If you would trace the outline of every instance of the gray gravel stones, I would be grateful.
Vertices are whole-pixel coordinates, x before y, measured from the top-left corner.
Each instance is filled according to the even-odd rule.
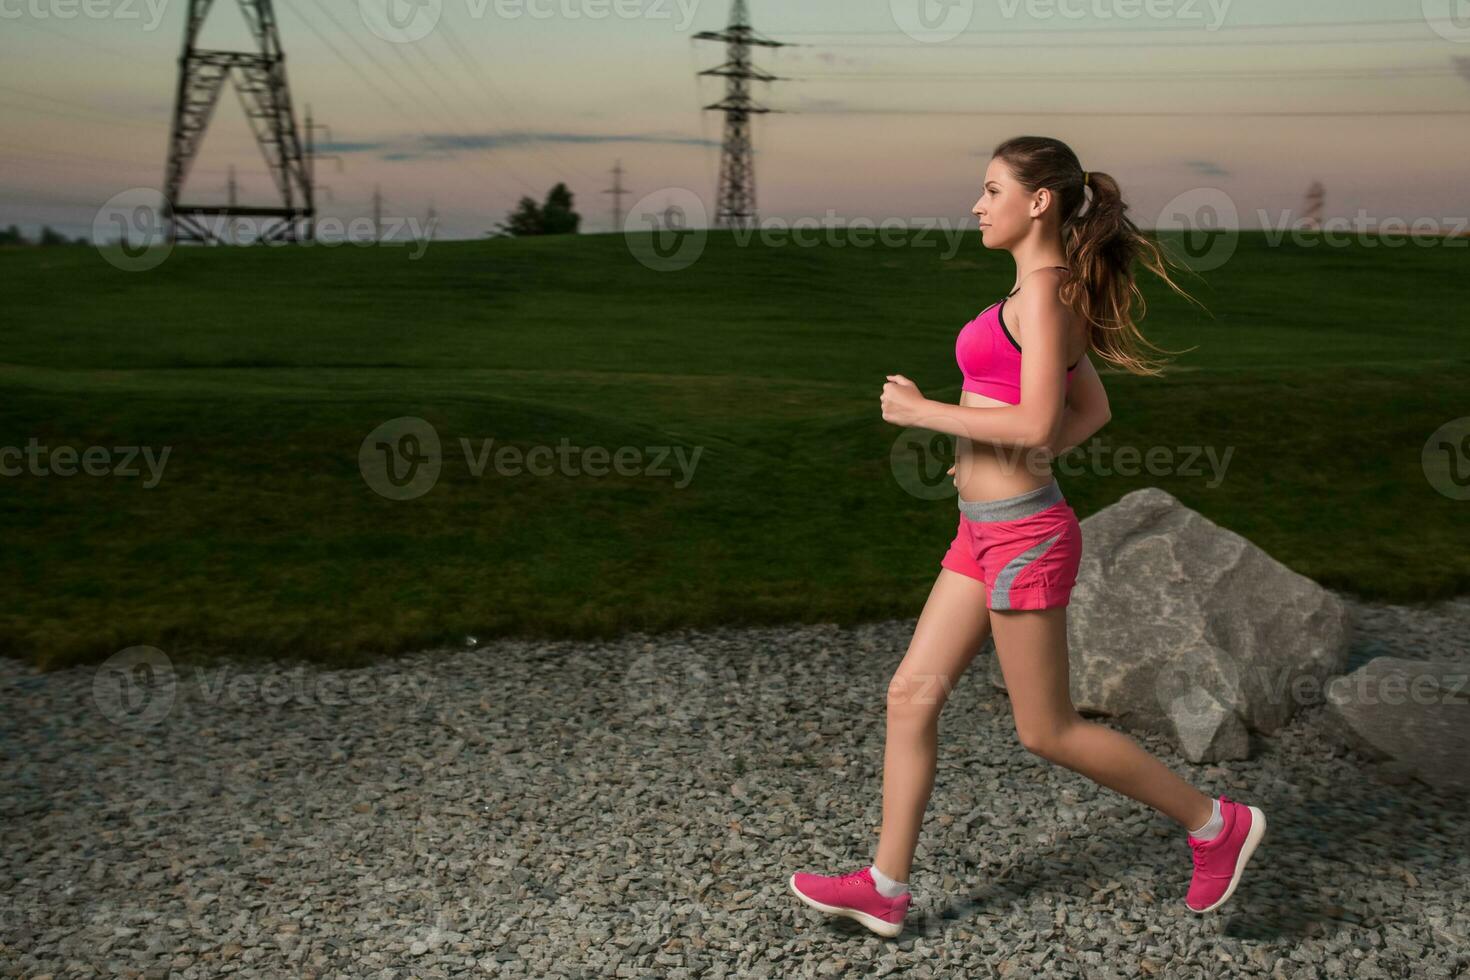
[[[126,676],[82,668],[40,676],[16,661],[0,661],[4,846],[0,975],[32,977],[834,977],[851,975],[1057,977],[1445,977],[1470,970],[1470,867],[1463,804],[1415,781],[1385,781],[1375,764],[1327,734],[1321,704],[1304,708],[1249,759],[1195,767],[1151,735],[1140,740],[1203,789],[1262,805],[1272,827],[1237,894],[1221,912],[1197,917],[1182,906],[1191,866],[1183,833],[1159,814],[1020,749],[1004,695],[971,671],[944,711],[938,776],[912,878],[917,905],[898,941],[811,913],[784,891],[791,870],[846,871],[871,858],[880,816],[885,687],[912,635],[913,619],[861,625],[692,630],[599,643],[504,641],[460,651],[413,654],[351,672],[280,664],[134,663]],[[1413,610],[1356,603],[1356,663],[1377,655],[1456,660],[1470,652],[1470,601]],[[150,710],[167,685],[173,683],[166,711]]]

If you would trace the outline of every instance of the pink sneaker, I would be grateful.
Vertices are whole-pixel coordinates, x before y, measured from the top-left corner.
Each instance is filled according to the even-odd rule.
[[[1219,799],[1224,827],[1217,836],[1209,840],[1200,840],[1189,835],[1188,842],[1193,851],[1194,873],[1185,903],[1192,912],[1203,913],[1216,909],[1231,897],[1250,858],[1266,832],[1266,819],[1259,808],[1234,802],[1222,795]]]
[[[907,892],[894,899],[884,897],[877,890],[867,865],[859,870],[836,876],[830,876],[799,872],[792,875],[789,881],[791,891],[808,906],[823,912],[852,918],[879,935],[890,938],[898,935],[911,900],[911,893]]]

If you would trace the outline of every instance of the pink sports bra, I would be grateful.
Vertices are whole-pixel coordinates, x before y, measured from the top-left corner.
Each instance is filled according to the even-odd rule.
[[[1003,317],[1004,298],[965,325],[958,335],[955,348],[956,360],[964,378],[962,390],[981,394],[1012,404],[1020,404],[1021,348],[1004,324]],[[1068,390],[1080,360],[1067,368],[1066,385]]]

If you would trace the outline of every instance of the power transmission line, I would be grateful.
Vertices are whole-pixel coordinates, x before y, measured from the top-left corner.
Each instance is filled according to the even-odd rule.
[[[17,158],[26,157],[44,161],[49,169],[61,166],[77,169],[105,170],[115,177],[120,168],[153,171],[156,167],[156,161],[128,160],[115,157],[99,157],[65,151],[5,143],[0,143],[0,155]],[[191,168],[191,173],[212,175],[227,173],[224,168]]]
[[[291,0],[283,0],[287,8],[321,40],[335,56],[369,84],[410,123],[410,130],[418,132],[426,148],[434,146],[435,142],[427,133],[417,119],[395,100],[382,91],[361,69],[355,62],[348,58],[309,20],[304,17],[293,5]],[[369,51],[349,32],[348,37],[381,74],[395,83],[404,94],[417,101],[415,94],[387,70],[386,66]],[[471,176],[477,179],[489,179],[496,192],[509,196],[513,196],[494,176],[481,171],[471,171],[474,162],[449,151],[447,157],[453,160]]]
[[[404,92],[414,98],[427,114],[435,111],[390,72],[384,64],[351,32],[338,20],[326,4],[317,7],[376,67],[399,86]],[[409,61],[401,49],[404,45],[389,43],[399,58],[421,81],[441,106],[447,102],[427,81],[415,65]],[[470,149],[470,140],[463,134],[469,130],[462,131],[460,125],[444,116],[440,119],[448,124],[444,127],[447,134],[462,141],[461,149]],[[511,169],[505,168],[510,176],[525,187],[532,188],[527,182]],[[433,141],[423,132],[426,144],[432,145]]]
[[[502,160],[499,164],[499,168],[509,175],[524,188],[535,193],[538,189],[521,175],[519,171],[513,168]],[[448,76],[455,86],[465,96],[468,105],[475,105],[477,101],[474,95],[464,90],[456,77]],[[438,68],[437,64],[416,45],[410,45],[419,56],[428,62],[431,68]],[[441,97],[435,90],[434,94],[440,103],[447,106],[449,102]],[[466,134],[474,132],[474,126],[468,125],[462,130]],[[394,45],[396,51],[404,45]],[[469,136],[461,137],[469,143]]]
[[[285,7],[325,45],[338,60],[342,62],[356,74],[358,78],[378,93],[379,97],[407,119],[413,117],[385,91],[379,87],[374,79],[363,72],[357,64],[345,56],[342,51],[309,20],[304,17],[294,6],[291,0],[282,0]]]
[[[413,115],[372,81],[353,60],[349,58],[318,29],[314,23],[304,17],[292,4],[292,0],[283,0],[288,9],[324,43],[333,54],[371,87],[410,124],[410,131],[416,131],[422,139],[425,147],[432,147],[435,143]],[[478,180],[487,180],[495,192],[508,197],[515,197],[493,176],[471,166],[475,163],[453,152],[447,152],[446,156],[472,178]],[[385,66],[349,33],[348,38],[355,43],[368,61],[376,66],[380,72],[396,83],[405,94],[412,98],[414,94],[386,70]]]
[[[82,109],[89,112],[96,112],[98,108],[95,104],[70,101],[52,96],[6,86],[0,86],[0,92],[6,92],[28,98],[51,102],[60,105]]]
[[[450,75],[417,44],[403,45],[389,43],[395,54],[429,92],[436,105],[443,111],[442,119],[447,123],[446,130],[449,137],[457,141],[457,148],[471,151],[484,148],[473,145],[477,141],[470,136],[475,132],[474,126],[457,115],[449,116],[451,103],[416,65],[408,59],[401,48],[410,47],[433,70],[439,72],[449,79],[470,105],[478,103],[476,97],[462,87],[458,79]],[[507,175],[526,190],[534,194],[541,190],[502,160],[497,164],[497,170]],[[386,69],[346,28],[329,10],[323,7],[323,11],[343,33],[347,33],[361,51],[386,73]],[[435,26],[435,34],[445,29],[446,39],[449,31],[447,18],[441,17]]]
[[[142,66],[143,62],[128,53],[98,43],[85,37],[73,36],[55,29],[44,23],[22,18],[14,19],[7,18],[7,31],[10,25],[17,25],[59,38],[71,44],[82,45],[108,54],[137,66]]]
[[[926,44],[921,47],[926,54],[933,54],[935,49],[1038,48],[1083,48],[1095,50],[1101,48],[1143,48],[1157,50],[1171,50],[1183,47],[1202,48],[1339,45],[1432,43],[1441,45],[1447,43],[1444,38],[1437,35],[1433,37],[1397,38],[1325,38],[1234,40],[1191,42],[1170,39],[1164,42],[1134,42],[1099,40],[1073,41],[1025,41],[1007,40],[992,42],[972,42],[950,41],[939,44]],[[906,42],[868,42],[837,44],[807,43],[807,47],[819,47],[838,50],[877,49],[900,49],[912,52],[922,49],[917,41]]]
[[[1339,27],[1357,28],[1387,26],[1431,26],[1435,19],[1424,16],[1411,18],[1273,23],[1221,24],[1214,28],[1183,22],[1171,25],[1147,25],[1116,27],[1106,26],[993,28],[987,25],[978,26],[977,31],[989,35],[1042,34],[1165,33],[1211,33],[1248,30],[1298,30]],[[884,36],[898,33],[897,27],[876,30],[780,31],[785,36]]]
[[[1375,70],[1333,69],[1329,70],[1233,71],[1202,72],[1180,71],[1134,72],[910,72],[836,72],[794,77],[796,81],[842,82],[891,81],[895,82],[994,81],[1016,80],[1069,82],[1078,81],[1179,81],[1183,80],[1232,81],[1311,79],[1334,80],[1447,77],[1460,74],[1452,69],[1430,68],[1404,68]]]
[[[13,102],[0,101],[0,107],[26,112],[45,114],[46,116],[78,119],[93,125],[103,125],[126,128],[142,128],[156,130],[159,123],[130,122],[107,118],[99,114],[85,114],[54,109],[49,107],[31,106]]]
[[[1385,116],[1470,116],[1470,110],[1325,110],[1319,111],[1237,110],[1147,111],[1107,110],[1027,111],[944,109],[878,108],[835,109],[829,108],[802,108],[805,115],[906,115],[1022,116],[1027,117],[1061,116],[1072,117],[1195,117],[1231,116],[1254,117],[1330,117],[1347,116],[1362,117]]]
[[[488,93],[500,103],[502,109],[523,132],[531,132],[531,127],[526,124],[513,100],[507,97],[494,82],[488,72],[469,52],[448,18],[441,18],[440,24],[444,29],[444,38],[466,69],[477,77]],[[553,167],[563,178],[572,179],[563,166],[564,161],[551,149],[549,142],[542,141],[545,145],[545,157],[551,161]],[[584,179],[593,180],[592,176],[575,165],[565,164],[569,169]],[[542,153],[541,147],[533,147],[533,152]]]

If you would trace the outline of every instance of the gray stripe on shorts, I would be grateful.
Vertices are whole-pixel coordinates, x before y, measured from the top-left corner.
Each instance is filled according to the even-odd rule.
[[[991,609],[1010,610],[1010,587],[1018,574],[1043,555],[1062,535],[1062,530],[1014,557],[1001,569],[991,590]]]
[[[1041,511],[1062,501],[1064,497],[1057,482],[1054,478],[1049,484],[1016,496],[986,501],[968,501],[958,497],[960,511],[968,520],[981,522],[1019,519]]]

